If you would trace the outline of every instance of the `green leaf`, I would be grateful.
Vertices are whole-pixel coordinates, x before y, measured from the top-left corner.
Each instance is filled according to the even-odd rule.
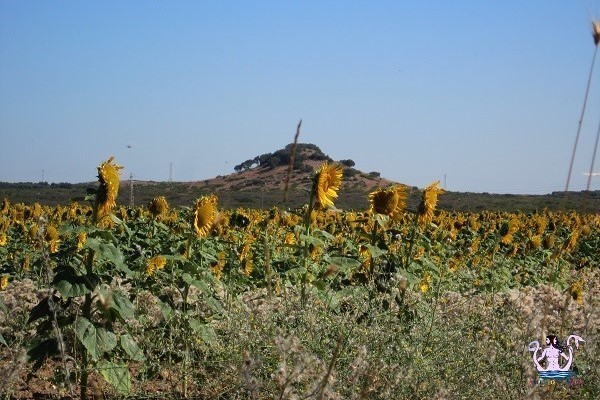
[[[219,313],[224,312],[224,309],[218,300],[213,296],[213,292],[207,284],[203,281],[193,278],[189,273],[184,273],[182,276],[183,280],[188,284],[197,288],[206,296],[205,300],[207,304],[214,312]]]
[[[325,257],[326,261],[337,266],[340,272],[342,272],[346,275],[361,266],[361,262],[355,258],[345,257]]]
[[[210,324],[203,323],[195,319],[190,319],[189,322],[190,327],[205,343],[210,344],[215,344],[217,340],[217,336],[213,328]]]
[[[63,265],[57,268],[57,272],[54,278],[53,283],[56,289],[60,292],[63,297],[68,298],[80,296],[90,293],[94,290],[100,281],[99,277],[95,274],[85,275],[78,275],[74,268],[70,266]]]
[[[98,261],[107,261],[113,263],[118,270],[125,272],[129,276],[134,274],[124,263],[124,257],[120,250],[112,243],[107,243],[93,237],[88,237],[84,246],[85,248],[89,248],[95,251],[98,256]],[[96,231],[97,234],[104,231]],[[110,237],[114,240],[111,233]]]
[[[8,346],[7,342],[6,342],[1,333],[0,334],[0,343],[6,346]]]
[[[117,291],[112,291],[112,296],[111,294],[110,299],[109,307],[118,313],[119,316],[124,320],[130,319],[134,318],[135,314],[134,310],[134,306],[128,297]]]
[[[130,359],[135,361],[144,362],[146,358],[145,357],[143,351],[139,347],[131,335],[125,334],[120,337],[120,345],[130,358]]]
[[[316,236],[321,236],[326,239],[331,241],[335,240],[335,236],[331,234],[330,233],[319,229],[315,229],[312,233]]]
[[[106,360],[102,360],[97,365],[97,369],[107,382],[112,386],[122,395],[127,395],[131,390],[131,376],[129,371],[125,365],[114,363]]]
[[[132,232],[130,228],[128,227],[126,223],[125,223],[120,219],[113,214],[111,214],[111,217],[112,221],[118,225],[120,225],[126,233],[129,238],[132,236]]]
[[[384,215],[377,213],[374,215],[374,219],[382,229],[386,229],[387,225],[389,221],[389,217],[386,215]]]
[[[378,247],[367,244],[366,246],[370,253],[373,258],[377,258],[382,255],[387,254],[387,251],[379,248]]]
[[[301,242],[311,244],[317,246],[322,246],[325,244],[324,241],[319,238],[312,236],[308,236],[304,234],[300,234],[300,240]]]
[[[182,276],[183,280],[188,284],[193,286],[200,290],[204,295],[211,296],[212,292],[207,284],[203,281],[194,278],[188,273],[184,273]]]
[[[167,320],[172,313],[172,308],[166,303],[162,301],[158,298],[156,298],[156,300],[157,304],[160,309],[164,319]]]
[[[82,317],[77,320],[75,328],[77,337],[84,346],[94,361],[98,361],[103,354],[112,350],[117,344],[117,339],[114,333],[102,328],[96,328],[90,321],[83,317]]]
[[[4,312],[8,313],[8,310],[1,297],[0,299],[0,310],[4,311]]]

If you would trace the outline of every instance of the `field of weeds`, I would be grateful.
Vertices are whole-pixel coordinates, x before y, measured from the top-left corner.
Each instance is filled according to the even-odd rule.
[[[98,167],[99,187],[88,194],[87,202],[56,207],[13,204],[6,198],[0,208],[0,392],[4,398],[59,398],[364,399],[489,399],[562,398],[595,399],[600,397],[600,215],[552,212],[520,213],[450,213],[436,209],[438,196],[444,196],[436,182],[424,189],[418,209],[406,209],[406,188],[400,185],[375,190],[369,197],[370,209],[359,212],[335,209],[335,199],[343,186],[341,168],[325,163],[315,172],[305,206],[298,209],[219,209],[218,194],[202,197],[188,207],[172,209],[163,197],[157,197],[144,207],[128,208],[116,205],[120,168],[111,158]],[[563,353],[574,352],[570,380],[540,380],[528,345],[536,340],[543,344],[547,335],[557,335]],[[569,334],[585,339],[567,351]]]

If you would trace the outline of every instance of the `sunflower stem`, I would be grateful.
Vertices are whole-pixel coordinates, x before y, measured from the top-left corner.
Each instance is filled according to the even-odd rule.
[[[312,212],[314,208],[314,202],[318,184],[318,174],[313,180],[312,188],[310,192],[309,203],[305,217],[304,224],[304,229],[305,233],[303,253],[303,264],[304,274],[301,283],[301,304],[303,308],[306,304],[306,286],[308,278],[309,271],[308,266],[308,262],[309,244],[307,239],[310,234],[311,218]]]
[[[414,217],[411,231],[411,235],[409,241],[409,248],[406,257],[404,264],[403,262],[404,268],[408,270],[409,264],[409,262],[412,256],[412,254],[418,223],[418,216],[419,216],[418,212],[416,212]]]
[[[372,231],[371,238],[371,244],[374,248],[376,246],[378,229],[378,225],[379,225],[378,221],[374,219],[374,227]],[[369,275],[370,279],[374,280],[374,272],[375,270],[374,265],[374,261],[372,253],[370,253],[369,256],[370,260],[369,267]]]

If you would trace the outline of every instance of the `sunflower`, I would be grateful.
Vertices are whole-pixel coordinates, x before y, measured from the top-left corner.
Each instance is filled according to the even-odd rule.
[[[149,277],[150,276],[157,270],[162,269],[166,265],[166,261],[165,257],[159,255],[153,257],[148,260],[146,267],[146,273]]]
[[[296,243],[296,237],[294,233],[292,232],[287,232],[285,236],[284,243],[284,244],[288,245],[292,245]]]
[[[599,21],[596,19],[595,18],[592,22],[592,34],[596,47],[600,42],[600,21]]]
[[[419,286],[420,291],[423,293],[427,292],[429,290],[431,282],[431,276],[428,272],[424,272],[420,281]]]
[[[334,201],[338,196],[338,191],[340,187],[343,173],[341,165],[328,164],[326,161],[317,172],[315,177],[316,181],[316,188],[317,200],[321,207],[326,208],[334,205]]]
[[[539,235],[534,235],[529,238],[528,245],[530,249],[535,250],[541,247],[542,243],[542,237]]]
[[[220,251],[218,255],[218,259],[216,262],[212,263],[211,269],[212,269],[213,274],[217,280],[220,280],[222,273],[226,263],[226,255],[224,251]]]
[[[198,237],[204,237],[208,235],[215,221],[217,210],[217,197],[212,194],[209,196],[203,196],[197,200],[194,211],[193,222],[193,226]]]
[[[513,217],[507,222],[503,223],[500,229],[501,243],[507,245],[513,242],[514,234],[518,231],[519,227],[519,222],[517,218]]]
[[[439,194],[443,193],[442,189],[438,187],[440,181],[438,180],[428,186],[423,192],[421,201],[419,205],[418,212],[418,217],[419,223],[423,224],[427,224],[431,222],[433,218],[434,212],[436,207]]]
[[[8,284],[8,275],[2,275],[0,278],[0,290],[4,290],[7,288]]]
[[[86,242],[87,238],[87,233],[85,232],[79,232],[77,236],[77,241],[76,245],[77,251],[80,251],[82,249]]]
[[[116,204],[116,200],[119,188],[119,170],[124,168],[114,163],[113,162],[114,157],[110,157],[107,161],[103,162],[98,168],[98,172],[99,186],[96,199],[97,214],[97,218],[101,218],[109,214],[111,210]]]
[[[582,304],[583,302],[583,281],[580,279],[572,284],[569,289],[570,294],[573,300],[577,302],[578,304]]]
[[[148,204],[148,208],[151,214],[155,217],[159,217],[163,216],[168,212],[169,206],[167,201],[164,196],[157,196],[152,199]]]
[[[46,230],[45,235],[45,239],[49,246],[50,253],[55,253],[58,251],[58,247],[60,243],[60,241],[58,231],[54,226],[50,225]]]
[[[25,255],[21,266],[23,271],[29,271],[31,266],[30,261],[30,256],[27,252]]]
[[[401,212],[405,209],[406,203],[406,187],[400,185],[396,185],[386,189],[379,189],[369,194],[370,207],[370,211],[376,213],[389,216],[391,218],[396,221],[401,217]]]

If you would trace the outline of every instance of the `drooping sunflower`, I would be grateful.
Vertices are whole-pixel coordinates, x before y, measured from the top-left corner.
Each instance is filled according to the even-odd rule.
[[[77,240],[76,247],[77,251],[80,251],[83,247],[85,244],[87,240],[87,233],[85,232],[79,232],[77,236]]]
[[[154,217],[159,217],[163,216],[168,212],[169,206],[167,201],[164,196],[157,196],[150,201],[148,205],[148,209]]]
[[[600,21],[596,19],[595,18],[592,22],[592,34],[594,42],[594,43],[597,47],[600,42]]]
[[[220,280],[222,273],[226,263],[226,255],[224,251],[220,251],[218,255],[218,261],[213,263],[211,267],[213,274],[217,280]]]
[[[107,161],[103,162],[98,168],[98,172],[99,186],[96,197],[97,217],[98,220],[110,213],[111,209],[115,206],[119,188],[119,170],[123,168],[115,163],[113,163],[114,157],[110,157]]]
[[[197,200],[194,210],[193,221],[193,226],[198,237],[204,237],[208,235],[215,221],[217,213],[217,197],[212,194],[208,196],[203,196]]]
[[[569,291],[573,300],[577,302],[578,304],[582,304],[583,302],[583,281],[580,279],[575,282],[570,286]]]
[[[316,173],[315,177],[316,181],[316,190],[317,200],[320,206],[324,208],[330,207],[334,205],[334,201],[338,196],[338,191],[340,187],[343,173],[341,165],[329,164],[326,161]]]
[[[394,220],[398,220],[406,206],[406,187],[400,185],[396,185],[386,189],[379,189],[369,194],[370,207],[370,211],[376,213],[388,216]]]
[[[423,192],[422,196],[421,201],[418,208],[418,219],[419,223],[423,224],[427,224],[431,222],[433,218],[434,212],[436,207],[439,194],[443,193],[443,189],[438,187],[440,181],[438,180],[429,185]]]
[[[50,253],[56,253],[58,250],[60,244],[60,240],[58,230],[53,226],[51,225],[47,227],[44,238],[48,244]]]

